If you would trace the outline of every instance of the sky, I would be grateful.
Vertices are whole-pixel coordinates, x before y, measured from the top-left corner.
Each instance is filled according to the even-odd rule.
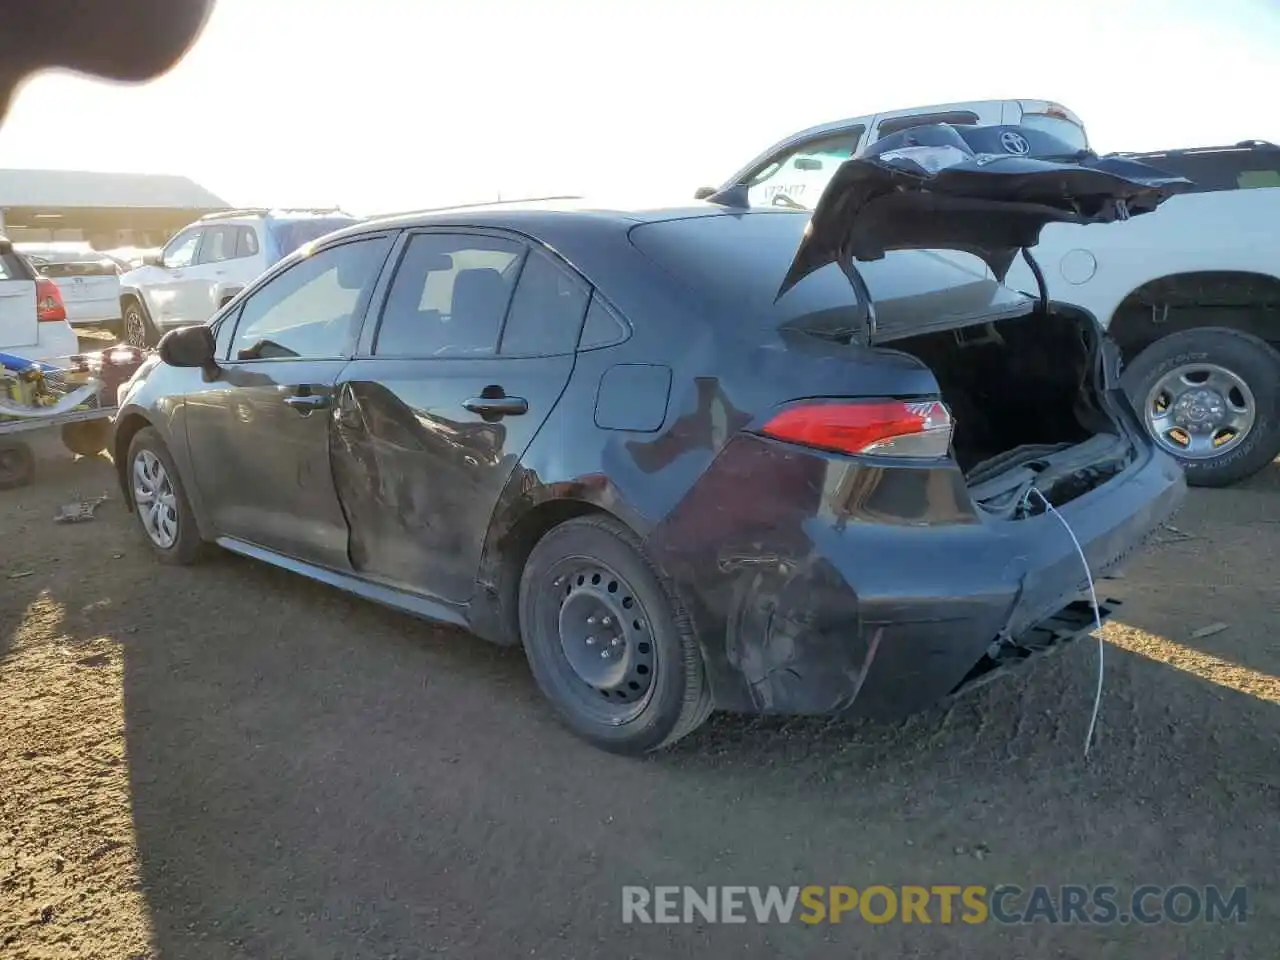
[[[361,215],[483,200],[566,194],[685,201],[699,185],[721,182],[774,141],[809,125],[878,111],[960,100],[1025,97],[1057,100],[1081,115],[1099,152],[1232,143],[1250,137],[1280,142],[1280,0],[892,0],[775,0],[572,0],[440,2],[436,0],[220,0],[203,34],[178,67],[146,85],[114,85],[66,73],[43,73],[23,87],[0,133],[2,166],[182,174],[237,205],[340,205]]]

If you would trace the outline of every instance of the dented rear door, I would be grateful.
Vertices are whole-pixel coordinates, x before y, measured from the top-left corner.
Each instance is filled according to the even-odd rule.
[[[350,558],[355,571],[367,578],[447,602],[462,603],[471,598],[490,519],[514,469],[558,401],[573,371],[575,349],[590,295],[588,285],[547,253],[531,249],[523,241],[494,232],[425,229],[411,234],[403,241],[399,264],[376,323],[362,336],[361,354],[339,378],[331,447],[335,482],[350,530]]]

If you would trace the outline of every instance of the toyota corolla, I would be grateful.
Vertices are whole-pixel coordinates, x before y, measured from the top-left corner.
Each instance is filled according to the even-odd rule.
[[[522,645],[536,681],[566,726],[604,749],[636,754],[662,747],[695,730],[712,710],[893,716],[918,709],[1089,630],[1108,610],[1080,606],[1082,590],[1132,551],[1177,506],[1185,487],[1177,465],[1153,447],[1118,386],[1118,354],[1089,315],[1005,287],[999,279],[1048,221],[1099,222],[1151,211],[1181,183],[1139,164],[1055,154],[1035,130],[1015,131],[1040,149],[995,157],[1005,129],[936,127],[898,134],[842,166],[813,213],[752,208],[731,195],[689,209],[619,210],[568,202],[481,206],[365,222],[325,237],[276,265],[207,324],[173,332],[122,392],[114,445],[123,494],[160,560],[191,564],[211,543],[434,621],[458,624],[496,643]]]

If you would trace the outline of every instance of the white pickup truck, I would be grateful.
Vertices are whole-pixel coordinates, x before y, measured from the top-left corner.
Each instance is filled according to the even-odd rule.
[[[1190,485],[1225,486],[1255,473],[1280,455],[1280,146],[1249,140],[1233,146],[1128,154],[1153,166],[1194,181],[1195,190],[1172,198],[1151,214],[1107,225],[1049,224],[1032,253],[1042,269],[1050,298],[1087,308],[1123,349],[1127,392],[1156,441],[1183,464]],[[812,207],[840,163],[884,135],[922,124],[1013,124],[1040,128],[1076,147],[1088,147],[1083,127],[1073,113],[1048,101],[982,101],[920,108],[846,120],[806,130],[775,144],[718,188],[701,188],[699,199],[745,188],[749,204]],[[1017,260],[1006,282],[1030,293],[1037,281],[1023,261]]]
[[[1050,298],[1087,308],[1120,346],[1125,360],[1124,381],[1130,397],[1156,441],[1184,464],[1188,484],[1221,487],[1258,472],[1280,454],[1280,291],[1280,146],[1251,140],[1234,146],[1130,154],[1133,158],[1193,181],[1195,191],[1172,198],[1150,215],[1101,226],[1048,225],[1032,253],[1043,271]],[[1035,279],[1021,260],[1009,273],[1009,285],[1034,291]]]

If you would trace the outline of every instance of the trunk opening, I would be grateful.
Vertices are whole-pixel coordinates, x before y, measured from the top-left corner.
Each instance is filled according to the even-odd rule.
[[[1056,507],[1090,491],[1122,471],[1133,459],[1135,448],[1101,402],[1100,334],[1090,318],[1060,310],[895,340],[890,348],[912,355],[929,366],[954,417],[953,455],[965,475],[974,503],[994,516],[1014,519],[1043,512],[1043,503],[1029,492],[1035,488]]]

